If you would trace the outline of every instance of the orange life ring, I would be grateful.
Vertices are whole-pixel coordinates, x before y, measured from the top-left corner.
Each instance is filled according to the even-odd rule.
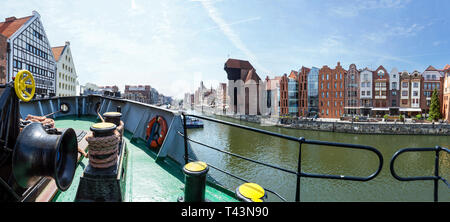
[[[147,144],[152,148],[158,148],[162,145],[167,133],[167,124],[165,120],[162,116],[154,116],[156,117],[152,118],[147,127],[146,132],[146,136]]]

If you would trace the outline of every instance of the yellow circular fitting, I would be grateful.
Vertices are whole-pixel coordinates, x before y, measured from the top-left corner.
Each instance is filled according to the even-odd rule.
[[[116,125],[112,123],[107,122],[103,122],[101,123],[97,123],[91,126],[94,128],[99,129],[103,129],[116,127]]]
[[[191,162],[185,165],[184,168],[189,171],[194,172],[199,172],[205,170],[207,168],[207,164],[205,162],[199,161],[195,161],[197,162]]]
[[[262,202],[261,197],[262,199],[265,195],[265,192],[263,188],[259,185],[255,183],[245,183],[238,188],[240,194],[245,197],[252,200],[254,202]]]
[[[15,79],[14,80],[14,86],[16,94],[18,98],[25,102],[26,102],[30,101],[33,97],[35,93],[35,81],[31,73],[27,70],[20,70],[16,75]],[[29,88],[31,89],[31,93],[30,93],[26,90]],[[29,80],[31,84],[29,84],[25,83]]]

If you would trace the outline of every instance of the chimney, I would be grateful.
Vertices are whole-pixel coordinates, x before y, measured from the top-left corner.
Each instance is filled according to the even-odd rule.
[[[6,18],[5,17],[5,22],[11,22],[17,19],[15,16],[10,17]]]

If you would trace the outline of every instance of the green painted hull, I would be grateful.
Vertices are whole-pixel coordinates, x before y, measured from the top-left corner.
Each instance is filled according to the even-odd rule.
[[[178,197],[183,196],[184,178],[181,166],[168,157],[156,160],[157,153],[156,153],[145,146],[145,141],[141,139],[134,139],[130,141],[132,134],[126,130],[124,136],[124,140],[127,144],[128,150],[128,162],[125,187],[126,192],[124,200],[127,202],[176,202]],[[58,192],[52,200],[56,202],[74,202],[79,182],[83,172],[88,163],[88,158],[82,158],[78,165],[72,184],[68,190],[64,192]],[[69,116],[55,119],[55,128],[71,128],[89,131],[89,127],[97,121],[95,116],[87,116],[81,117]],[[234,202],[238,201],[235,197],[234,193],[214,183],[208,181],[206,188],[206,199],[213,202]]]

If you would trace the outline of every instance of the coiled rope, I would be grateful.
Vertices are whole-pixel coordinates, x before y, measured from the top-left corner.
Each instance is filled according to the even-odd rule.
[[[99,168],[107,168],[112,166],[117,163],[118,156],[118,152],[119,144],[123,135],[124,125],[123,121],[120,121],[120,125],[115,129],[113,134],[109,136],[101,137],[94,137],[92,132],[89,132],[85,138],[89,145],[89,150],[88,155],[89,159],[89,163],[92,167]]]

